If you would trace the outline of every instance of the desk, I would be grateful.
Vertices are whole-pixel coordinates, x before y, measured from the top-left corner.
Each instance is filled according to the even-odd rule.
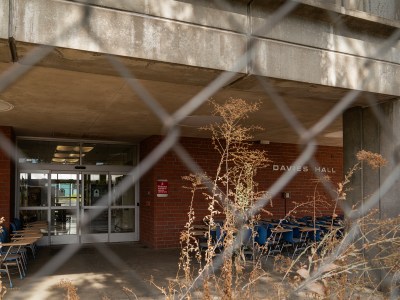
[[[208,232],[209,226],[204,224],[205,225],[199,224],[194,225],[192,226],[194,230],[207,230]]]
[[[299,225],[285,224],[283,224],[283,226],[293,228],[298,228],[301,226]]]
[[[16,241],[27,240],[31,239],[29,240],[35,240],[35,241],[43,237],[43,235],[39,233],[39,234],[34,235],[30,235],[17,237],[12,237],[11,240]]]
[[[326,229],[335,230],[339,230],[345,228],[342,226],[334,225],[328,224],[330,225],[326,224],[328,225],[319,225],[319,226],[324,228]]]
[[[320,229],[313,227],[299,227],[299,231],[302,232],[308,232],[315,231],[319,231]]]
[[[207,231],[203,230],[194,230],[191,232],[193,236],[197,237],[201,237],[203,236],[205,237],[208,232],[208,229]]]
[[[294,231],[292,229],[282,228],[274,228],[270,231],[272,232],[281,233]]]

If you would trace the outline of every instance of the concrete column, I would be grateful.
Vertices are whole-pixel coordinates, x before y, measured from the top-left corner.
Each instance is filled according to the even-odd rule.
[[[357,162],[355,154],[360,150],[364,150],[379,153],[388,160],[388,165],[378,170],[374,170],[368,167],[364,167],[361,172],[357,172],[353,177],[351,183],[351,190],[347,193],[347,197],[349,204],[363,203],[373,193],[380,188],[381,185],[391,173],[399,161],[396,158],[396,150],[400,141],[399,137],[400,125],[400,101],[397,100],[378,105],[374,109],[378,110],[382,113],[383,117],[381,122],[379,122],[372,108],[364,108],[358,107],[352,108],[346,111],[343,116],[343,142],[344,172],[346,172]],[[381,196],[376,206],[380,211],[380,218],[395,217],[400,213],[400,208],[398,195],[400,194],[400,184],[394,184],[387,193]]]
[[[366,202],[371,195],[377,191],[381,193],[378,201],[374,207],[379,209],[378,219],[384,219],[398,216],[400,212],[399,198],[400,190],[399,178],[395,182],[387,192],[383,193],[381,187],[399,162],[398,146],[400,141],[399,135],[400,127],[400,101],[396,100],[368,108],[355,107],[346,111],[343,116],[343,148],[344,172],[347,172],[357,161],[355,154],[360,150],[364,150],[379,153],[388,160],[388,164],[384,167],[374,170],[367,166],[363,166],[361,172],[356,172],[352,177],[350,186],[351,190],[347,194],[347,208],[354,204],[361,205]],[[380,270],[376,269],[370,277],[375,278],[381,289],[390,291],[390,278],[385,270]],[[381,253],[379,249],[371,248],[363,253],[369,261],[373,264],[372,259]],[[374,110],[380,111],[382,116],[379,122]],[[368,236],[372,241],[375,236]],[[361,246],[363,242],[358,243]]]

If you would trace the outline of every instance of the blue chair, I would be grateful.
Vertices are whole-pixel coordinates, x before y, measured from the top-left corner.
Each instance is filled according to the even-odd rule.
[[[311,242],[320,242],[321,240],[321,231],[318,227],[314,233],[314,231],[308,232],[307,239]]]
[[[13,250],[12,249],[11,254],[20,254],[22,259],[23,265],[25,270],[27,270],[27,251],[25,247],[20,247],[18,251],[17,250]],[[1,243],[6,243],[10,242],[10,240],[7,228],[4,225],[2,228],[1,238],[0,236]],[[2,247],[1,252],[4,253],[5,253],[8,248],[9,247]]]
[[[255,238],[255,240],[260,247],[264,247],[261,249],[267,254],[267,258],[271,255],[281,253],[281,234],[277,234],[273,232],[272,227],[270,224],[266,226],[259,226],[261,225],[256,226],[257,234]]]
[[[288,249],[290,247],[294,248],[293,249],[293,257],[298,253],[296,252],[302,251],[306,249],[307,241],[305,237],[305,235],[301,235],[298,228],[293,228],[293,230],[289,232],[284,232],[282,238],[284,242],[284,247]],[[295,232],[296,234],[297,237],[295,237]]]
[[[16,218],[15,219],[14,217],[13,222],[16,226],[17,230],[21,230],[23,229],[23,225],[20,219]]]
[[[257,233],[255,237],[255,241],[259,246],[263,246],[265,245],[267,241],[268,233],[267,228],[266,228],[263,226],[258,225],[254,227],[256,228],[254,229],[258,232]]]
[[[14,236],[18,236],[23,237],[23,234],[20,234],[16,231],[18,231],[17,226],[12,222],[10,222],[10,226],[11,232]],[[36,257],[36,245],[33,241],[32,243],[26,246],[27,247],[31,250],[33,258],[35,259]]]
[[[0,245],[1,250],[0,253],[0,272],[5,273],[6,273],[9,280],[10,287],[12,288],[13,286],[11,279],[9,270],[9,266],[16,266],[18,270],[21,280],[25,276],[25,272],[22,260],[22,258],[21,254],[12,252],[13,249],[9,248],[13,246],[7,247],[5,247]],[[0,236],[1,244],[2,244],[6,243],[7,237],[6,232],[3,226],[3,229]],[[7,243],[8,245],[11,243]]]
[[[214,248],[216,250],[221,250],[223,247],[224,236],[222,232],[221,226],[218,223],[215,228],[215,229],[210,231],[211,244]],[[202,242],[199,245],[200,250],[204,250],[208,248],[208,242],[206,241]]]
[[[290,251],[288,249],[291,247],[293,248],[295,243],[293,236],[293,230],[285,232],[282,233],[282,243],[281,247],[283,251],[284,248],[287,249],[287,253],[288,252]]]

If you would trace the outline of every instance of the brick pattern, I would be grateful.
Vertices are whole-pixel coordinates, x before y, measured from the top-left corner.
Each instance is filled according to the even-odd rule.
[[[181,177],[191,173],[173,152],[168,152],[141,180],[140,233],[140,238],[143,243],[153,248],[167,248],[179,246],[179,235],[187,220],[187,214],[190,203],[191,191],[182,187],[188,184]],[[293,202],[302,203],[309,202],[312,198],[315,190],[319,197],[324,197],[325,201],[316,205],[317,215],[332,214],[333,202],[326,190],[319,184],[316,189],[315,175],[309,166],[292,166],[299,153],[297,145],[278,143],[271,143],[267,145],[254,144],[254,147],[266,150],[272,163],[257,173],[256,180],[259,184],[259,190],[267,190],[282,174],[284,169],[295,168],[296,176],[283,190],[290,192],[290,199],[285,200],[279,195],[272,200],[272,205],[268,205],[264,208],[271,212],[274,218],[280,218],[296,206]],[[219,160],[218,154],[213,148],[210,139],[190,138],[182,138],[180,142],[209,176],[213,177],[216,171]],[[320,163],[322,174],[330,176],[333,183],[341,182],[342,178],[342,147],[334,147],[320,146],[315,156],[316,160]],[[200,192],[196,196],[194,206],[197,222],[200,222],[207,213],[208,204]],[[163,139],[159,136],[153,136],[141,142],[141,160]],[[156,195],[156,179],[168,179],[168,197],[159,199]],[[297,217],[312,214],[313,206],[309,205],[295,211]]]
[[[5,153],[0,149],[0,216],[5,217],[5,223],[2,225],[8,227],[11,219],[13,215],[12,213],[14,209],[14,192],[15,188],[14,183],[15,173],[12,159]],[[0,126],[0,131],[4,136],[8,138],[14,143],[15,139],[13,131],[11,127]]]

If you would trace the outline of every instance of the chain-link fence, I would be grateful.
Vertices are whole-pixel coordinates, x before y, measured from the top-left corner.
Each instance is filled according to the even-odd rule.
[[[164,137],[161,143],[132,170],[126,180],[121,182],[113,196],[117,197],[125,192],[159,161],[169,151],[174,151],[192,173],[199,174],[204,173],[197,162],[193,159],[179,142],[181,136],[180,123],[204,104],[216,93],[222,89],[235,78],[236,72],[223,72],[172,114],[163,107],[160,99],[155,98],[135,77],[134,73],[115,56],[109,55],[107,59],[114,69],[126,82],[132,90],[162,123]],[[380,79],[381,74],[376,73],[371,60],[367,59],[360,67],[354,67],[359,79],[355,86],[341,97],[329,112],[311,126],[305,126],[287,104],[284,97],[266,77],[257,76],[258,82],[265,93],[279,111],[284,121],[296,132],[302,150],[293,165],[303,165],[318,166],[314,156],[318,144],[317,139],[333,122],[342,116],[347,109],[351,108],[369,84]],[[393,170],[380,185],[379,189],[365,199],[360,209],[355,210],[352,206],[342,207],[345,218],[352,221],[343,238],[310,274],[289,293],[293,298],[326,275],[326,267],[331,265],[359,239],[363,231],[356,219],[361,219],[385,197],[385,193],[396,185],[399,175],[399,164],[391,166]],[[84,31],[90,38],[90,42],[107,53],[107,45],[103,43],[104,38],[95,34],[90,21],[94,12],[95,5],[102,5],[101,1],[85,5],[84,1],[80,1],[81,17],[77,22],[71,24],[46,45],[36,47],[0,75],[0,93],[4,92],[17,82],[37,64],[54,50],[58,40],[62,39],[73,31]],[[235,59],[235,63],[231,70],[242,70],[250,66],[252,74],[262,74],[261,66],[254,63],[255,49],[257,37],[276,30],[282,21],[302,6],[312,1],[280,1],[271,15],[265,19],[262,26],[248,34],[245,54]],[[348,10],[348,15],[340,19],[332,7],[344,8],[342,1],[330,1],[326,3],[314,1],[317,8],[326,7],[325,14],[331,18],[328,22],[335,24],[336,30],[344,36],[352,36],[354,29],[352,23],[342,21],[351,14],[363,16],[361,11]],[[79,243],[66,246],[36,274],[30,276],[38,277],[54,273],[62,265],[66,262],[82,247]],[[398,20],[384,26],[394,26],[389,30],[390,36],[377,49],[374,53],[365,52],[372,58],[383,58],[390,54],[396,55],[400,33]],[[268,197],[264,196],[248,212],[250,217],[259,213],[261,209],[267,205],[269,200],[280,193],[297,173],[286,172],[268,189]],[[376,105],[378,100],[368,93],[367,100],[379,125],[395,144],[397,142],[395,129]],[[217,257],[211,268],[194,279],[188,290],[184,291],[181,296],[186,297],[188,292],[202,286],[204,277],[223,266],[223,255]],[[392,289],[389,293],[393,299],[398,298],[398,270],[392,269],[387,280],[392,283]],[[18,151],[6,138],[1,137],[1,148],[10,157],[15,158]],[[224,11],[233,4],[228,1],[215,0],[213,5]],[[106,255],[117,268],[124,262],[109,253]],[[343,39],[343,49],[351,49],[355,47],[349,39]],[[373,11],[373,7],[360,0],[358,7]],[[233,243],[232,248],[223,251],[231,252],[240,247],[240,243]],[[335,198],[330,184],[325,183],[327,191]],[[395,237],[399,234],[396,232],[387,238],[395,243]],[[108,197],[103,197],[99,204],[107,205]],[[395,1],[387,1],[387,5],[393,2],[393,9],[398,12]],[[233,17],[229,20],[234,28],[237,20]],[[85,227],[90,220],[82,220],[81,226]],[[354,7],[349,8],[357,8],[357,4],[350,1]],[[24,157],[21,153],[16,157]],[[381,7],[382,12],[388,11]],[[251,7],[251,0],[247,7]],[[341,74],[332,74],[333,77]],[[384,6],[383,1],[378,1]],[[97,218],[95,213],[92,217]]]

